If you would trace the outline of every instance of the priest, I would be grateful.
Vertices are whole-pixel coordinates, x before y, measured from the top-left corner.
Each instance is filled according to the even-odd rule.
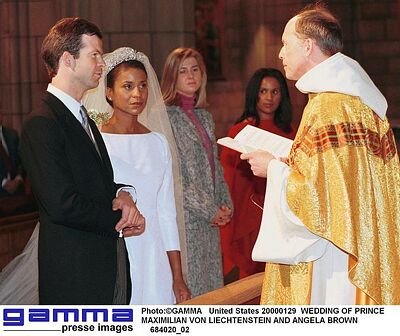
[[[341,27],[337,19],[322,5],[311,5],[289,20],[283,32],[282,41],[283,45],[279,55],[288,79],[297,81],[295,86],[302,92],[308,94],[309,99],[288,159],[276,158],[268,152],[255,152],[241,155],[241,159],[248,160],[255,175],[267,177],[268,181],[262,221],[264,254],[267,262],[261,300],[261,304],[400,304],[400,166],[393,133],[386,116],[387,102],[367,74],[357,62],[341,53],[343,47]]]

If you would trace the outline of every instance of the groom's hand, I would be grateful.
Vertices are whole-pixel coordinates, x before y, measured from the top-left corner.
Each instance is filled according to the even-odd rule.
[[[136,206],[131,197],[129,193],[124,191],[120,191],[117,197],[113,200],[112,207],[114,211],[121,210],[122,212],[121,218],[118,222],[115,227],[116,231],[123,232],[124,236],[139,235],[144,232],[145,228],[145,219]]]

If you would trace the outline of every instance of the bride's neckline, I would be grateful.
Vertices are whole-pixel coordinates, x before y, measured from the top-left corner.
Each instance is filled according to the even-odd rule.
[[[116,125],[109,125],[105,131],[104,128],[104,124],[99,127],[100,132],[105,134],[126,135],[142,135],[151,133],[151,130],[147,129],[144,125],[140,124],[136,124],[139,126],[130,130],[122,129],[117,129],[119,128],[114,126]]]

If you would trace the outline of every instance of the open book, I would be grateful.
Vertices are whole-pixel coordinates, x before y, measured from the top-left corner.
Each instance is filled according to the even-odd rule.
[[[217,143],[242,153],[247,153],[259,150],[264,150],[269,152],[276,157],[287,157],[290,151],[293,141],[284,137],[275,134],[247,124],[234,138],[226,137],[217,140]]]

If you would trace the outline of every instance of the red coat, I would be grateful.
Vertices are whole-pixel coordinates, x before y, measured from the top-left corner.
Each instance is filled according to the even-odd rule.
[[[247,161],[240,160],[240,153],[223,146],[221,153],[221,162],[224,169],[224,176],[229,188],[233,202],[234,212],[232,219],[226,226],[221,228],[221,241],[223,257],[223,266],[225,277],[236,265],[239,269],[239,279],[255,273],[264,271],[265,265],[266,264],[252,261],[251,256],[252,250],[258,234],[259,228],[261,223],[262,211],[264,200],[266,184],[266,179],[254,176]],[[293,139],[296,133],[294,130],[289,133],[284,132],[274,124],[273,120],[262,120],[258,127],[263,129],[288,138]],[[231,127],[227,136],[234,137],[248,124],[253,125],[256,123],[249,121],[244,121]]]

